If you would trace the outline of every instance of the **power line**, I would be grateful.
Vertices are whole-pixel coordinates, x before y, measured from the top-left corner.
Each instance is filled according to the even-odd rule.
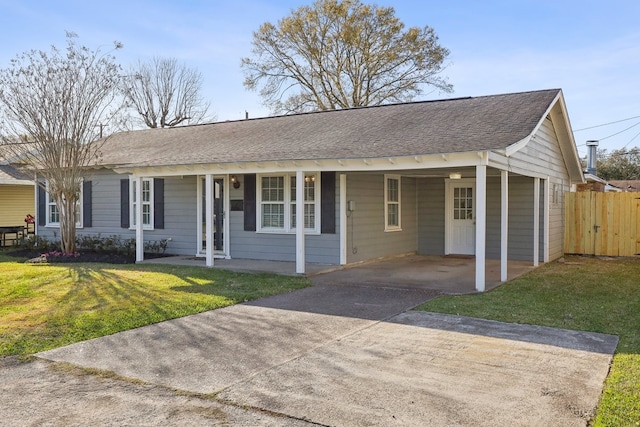
[[[579,129],[575,130],[572,131],[574,132],[578,132],[591,129],[610,125],[618,123],[635,119],[640,118],[640,116],[636,116],[607,123],[592,126]]]
[[[601,141],[617,135],[626,131],[633,128],[634,127],[640,125],[640,122],[637,123],[620,131],[605,137],[601,138],[598,139]]]
[[[640,125],[640,121],[624,129],[610,135],[604,137],[598,138],[598,141],[602,141],[604,140],[620,134],[639,125]],[[625,146],[635,139],[638,135],[636,135]],[[578,146],[583,146],[587,144],[585,143],[581,144],[576,145]],[[622,121],[617,121],[620,122]]]

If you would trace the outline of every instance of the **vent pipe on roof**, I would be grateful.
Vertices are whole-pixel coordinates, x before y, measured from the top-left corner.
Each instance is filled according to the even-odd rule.
[[[245,119],[249,119],[249,115],[248,111],[245,111]]]
[[[587,173],[592,175],[597,176],[597,148],[599,144],[599,140],[587,140],[586,144],[588,148],[587,167]]]

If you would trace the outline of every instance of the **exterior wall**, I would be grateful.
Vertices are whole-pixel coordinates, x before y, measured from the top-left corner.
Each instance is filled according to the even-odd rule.
[[[422,255],[444,255],[445,251],[445,182],[443,178],[430,178],[428,179],[417,179],[418,215],[418,253]]]
[[[564,217],[564,192],[570,191],[570,178],[551,119],[547,118],[533,138],[524,148],[513,154],[510,159],[510,164],[516,167],[524,169],[542,168],[548,173],[550,190],[548,195],[550,202],[549,222],[550,226],[549,235],[549,260],[555,260],[563,255]],[[556,191],[552,191],[555,185]],[[541,222],[543,216],[541,212]],[[540,244],[542,249],[542,241]]]
[[[508,197],[509,201],[508,244],[508,258],[514,260],[533,261],[533,239],[534,203],[533,199],[534,187],[534,178],[519,176],[509,176],[509,192]],[[487,181],[487,229],[486,252],[487,258],[500,259],[501,229],[501,183],[499,177],[490,177]],[[540,208],[540,228],[541,234],[543,229],[543,205],[541,200]],[[542,239],[541,235],[540,246],[540,260],[542,260]],[[541,199],[543,196],[541,184]]]
[[[196,180],[195,176],[173,177],[165,178],[165,206],[164,210],[165,224],[165,229],[144,230],[144,242],[158,241],[162,239],[171,238],[166,251],[170,254],[194,255],[196,251]],[[86,178],[92,182],[92,227],[84,227],[76,230],[78,236],[87,235],[95,236],[100,235],[104,237],[112,235],[119,235],[124,239],[135,238],[135,229],[121,228],[120,223],[120,180],[129,178],[125,175],[119,175],[110,171],[102,170],[94,173]],[[38,234],[49,239],[59,239],[59,227],[38,227]]]
[[[268,233],[262,233],[244,230],[244,211],[231,211],[230,216],[230,257],[235,258],[286,261],[295,261],[296,251],[295,234],[291,233],[284,234]],[[305,254],[307,262],[330,264],[340,264],[339,251],[340,245],[339,202],[339,174],[336,174],[336,209],[335,214],[336,228],[335,233],[327,234],[306,234],[305,239]],[[236,189],[230,188],[230,200],[244,200],[243,188]],[[244,184],[244,176],[239,176],[239,181]]]
[[[401,231],[395,231],[385,232],[384,215],[384,174],[348,174],[347,179],[347,200],[355,200],[356,208],[347,219],[347,262],[351,263],[380,257],[413,252],[415,253],[418,249],[417,189],[415,178],[401,177]]]
[[[25,226],[24,220],[27,214],[36,215],[35,211],[34,186],[22,185],[0,185],[0,226]]]
[[[445,182],[443,178],[418,179],[418,253],[424,255],[444,255],[445,249]],[[533,178],[518,176],[511,176],[509,182],[509,229],[508,250],[509,259],[520,260],[533,260]],[[486,252],[487,258],[500,259],[501,229],[501,186],[500,177],[490,176],[487,180],[487,219]],[[542,203],[541,205],[541,231],[542,229]]]

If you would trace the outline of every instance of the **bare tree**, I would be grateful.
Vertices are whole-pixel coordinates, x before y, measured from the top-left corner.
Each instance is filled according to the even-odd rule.
[[[126,99],[137,112],[145,125],[150,128],[157,128],[172,127],[183,124],[193,124],[200,123],[208,119],[209,102],[204,101],[201,95],[203,79],[201,73],[184,65],[179,65],[176,59],[160,58],[155,58],[150,62],[138,62],[137,67],[131,68],[127,76],[123,80],[123,92]]]
[[[245,74],[244,86],[253,91],[261,85],[260,92],[265,104],[275,113],[346,108],[409,101],[421,93],[425,84],[446,92],[452,91],[452,86],[439,76],[449,51],[438,44],[438,38],[433,29],[427,26],[404,29],[404,24],[399,21],[393,8],[362,4],[359,0],[316,0],[312,6],[300,7],[274,25],[268,22],[263,24],[253,36],[253,58],[243,58],[241,64]]]
[[[120,83],[121,71],[111,54],[76,45],[74,33],[67,33],[67,49],[62,51],[52,45],[50,52],[32,50],[21,54],[11,61],[10,66],[0,70],[0,108],[3,118],[0,124],[0,142],[3,147],[46,182],[46,190],[56,203],[59,215],[62,251],[72,254],[75,250],[76,206],[78,202],[81,186],[86,170],[99,156],[101,141],[96,141],[101,131],[101,123],[107,123],[118,108],[114,102],[118,96],[117,89]],[[120,43],[115,42],[115,49],[122,47]]]

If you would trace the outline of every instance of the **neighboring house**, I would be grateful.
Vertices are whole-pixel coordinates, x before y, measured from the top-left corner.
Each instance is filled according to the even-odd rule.
[[[202,256],[211,267],[215,257],[296,261],[296,273],[304,273],[306,262],[341,265],[399,254],[458,255],[476,256],[476,289],[485,290],[485,258],[501,258],[502,278],[506,280],[507,259],[529,260],[535,265],[563,256],[563,193],[584,180],[561,89],[521,93],[377,106],[171,128],[133,131],[116,134],[106,140],[100,160],[84,183],[78,226],[78,234],[116,234],[137,239],[137,260],[143,260],[143,242],[170,238],[167,253]],[[58,231],[55,205],[42,193],[39,198],[39,235],[52,236]]]
[[[621,191],[626,192],[640,192],[640,180],[610,180],[609,184],[616,187]]]
[[[11,164],[11,157],[0,148],[0,245],[13,244],[19,235],[15,230],[21,227],[25,227],[25,216],[35,214],[35,195],[34,191],[35,185],[32,179],[31,179]]]

